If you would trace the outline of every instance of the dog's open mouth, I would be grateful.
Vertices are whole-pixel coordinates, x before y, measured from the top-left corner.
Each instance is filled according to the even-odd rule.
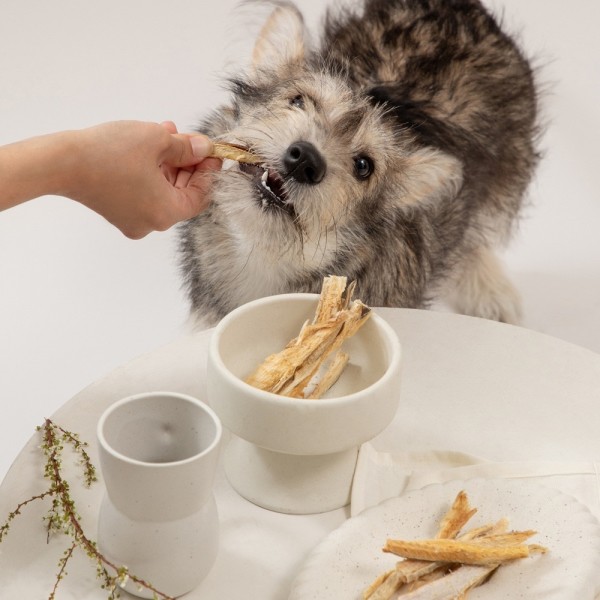
[[[259,165],[240,163],[239,167],[242,172],[250,175],[257,191],[257,196],[263,208],[268,209],[279,209],[283,210],[292,216],[294,216],[293,206],[287,202],[287,193],[284,188],[284,182],[280,175],[273,169],[269,169]]]

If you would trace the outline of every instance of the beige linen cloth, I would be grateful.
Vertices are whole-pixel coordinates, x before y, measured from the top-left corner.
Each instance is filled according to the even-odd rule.
[[[551,488],[557,489],[574,497],[589,508],[596,518],[600,519],[600,462],[588,461],[530,461],[492,462],[464,453],[448,451],[436,451],[401,453],[391,453],[376,450],[372,444],[366,442],[360,448],[351,494],[351,516],[355,516],[364,510],[392,497],[436,483],[442,483],[453,480],[466,480],[476,478],[490,479],[494,478],[529,479]]]

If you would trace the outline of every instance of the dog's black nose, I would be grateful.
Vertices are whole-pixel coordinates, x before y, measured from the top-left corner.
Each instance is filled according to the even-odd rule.
[[[309,142],[303,141],[297,141],[290,145],[284,154],[283,161],[287,173],[299,182],[314,185],[321,182],[326,172],[326,162],[315,146]]]

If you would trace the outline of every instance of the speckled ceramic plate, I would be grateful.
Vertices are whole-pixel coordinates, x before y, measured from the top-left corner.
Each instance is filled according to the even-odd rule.
[[[521,560],[501,567],[489,582],[469,594],[469,600],[594,600],[600,591],[600,524],[585,506],[572,497],[561,492],[522,480],[486,480],[452,481],[444,484],[434,485],[386,501],[349,520],[327,537],[311,554],[294,582],[289,600],[358,600],[362,598],[362,591],[380,574],[393,566],[399,560],[396,556],[382,552],[381,547],[387,538],[419,539],[435,536],[437,525],[458,492],[463,489],[468,493],[472,505],[479,509],[469,525],[478,526],[508,516],[511,529],[534,529],[539,533],[530,540],[548,547],[550,553]]]

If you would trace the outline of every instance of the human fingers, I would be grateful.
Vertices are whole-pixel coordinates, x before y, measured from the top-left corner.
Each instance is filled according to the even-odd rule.
[[[213,181],[214,173],[221,168],[222,163],[219,159],[208,158],[192,171],[180,171],[174,191],[179,195],[180,220],[184,220],[195,216],[201,212],[208,206],[209,200],[209,192]]]
[[[169,133],[173,134],[177,134],[178,132],[177,127],[173,121],[164,121],[159,124],[166,129]]]
[[[174,180],[173,184],[175,188],[186,188],[191,178],[193,173],[193,169],[182,168],[178,170],[175,181]]]
[[[222,162],[220,159],[212,158],[207,158],[198,165],[191,167],[178,169],[175,179],[172,183],[177,188],[184,188],[189,186],[193,176],[197,173],[205,172],[209,174],[216,171],[220,170],[222,166]],[[194,181],[194,186],[198,187],[195,179]],[[196,178],[199,182],[199,177],[197,174]]]
[[[207,137],[200,134],[192,136],[172,133],[170,143],[164,150],[162,154],[162,160],[171,166],[178,167],[185,167],[197,164],[206,158],[211,154],[213,147],[212,141]]]

